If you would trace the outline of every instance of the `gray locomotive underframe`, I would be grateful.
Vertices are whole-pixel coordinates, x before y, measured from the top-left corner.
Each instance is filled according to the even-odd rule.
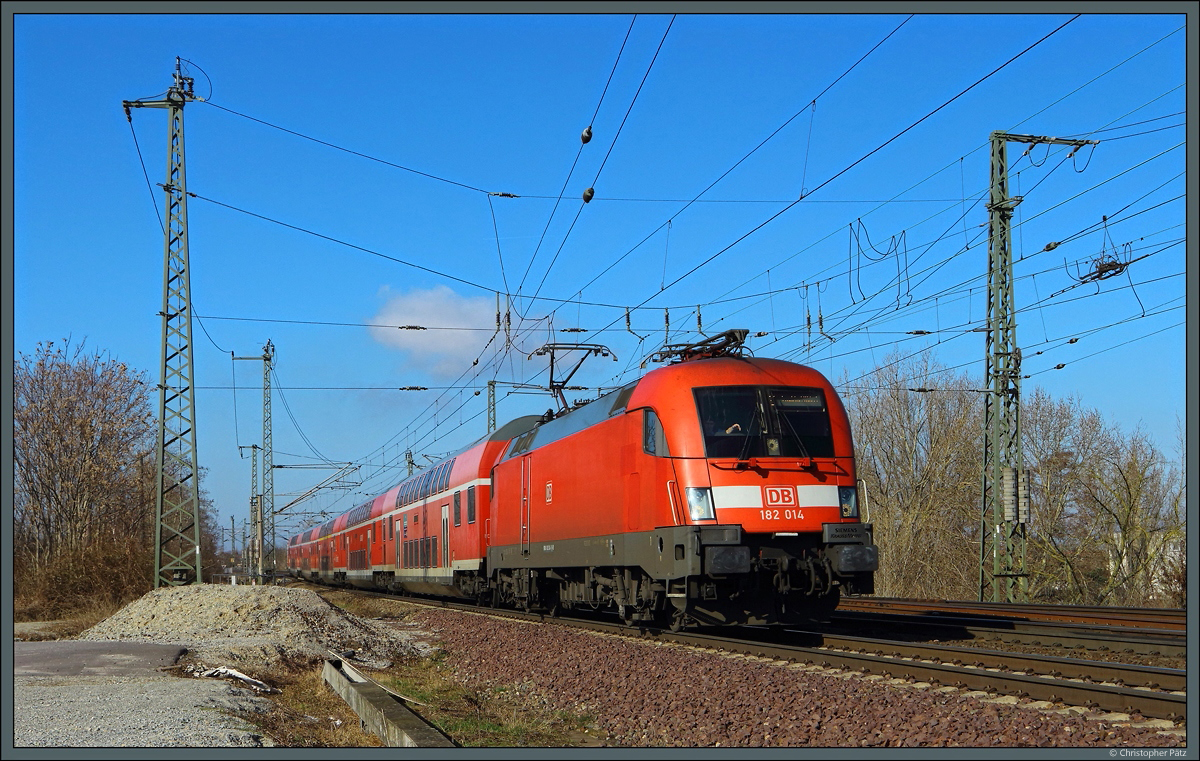
[[[493,581],[509,579],[514,597],[530,601],[538,595],[535,585],[540,581],[559,582],[569,591],[564,603],[590,604],[601,600],[580,598],[577,589],[594,585],[614,587],[608,598],[623,607],[645,603],[649,597],[661,595],[666,604],[719,624],[745,614],[749,622],[769,623],[771,615],[761,619],[763,599],[751,600],[746,610],[736,610],[726,598],[730,590],[750,588],[765,575],[783,571],[782,591],[821,596],[831,592],[834,583],[854,594],[873,592],[873,573],[879,565],[869,525],[829,524],[823,534],[782,537],[744,533],[739,525],[664,527],[645,532],[529,543],[527,553],[518,545],[488,548],[487,569]],[[652,617],[652,610],[625,610],[625,615],[636,621]],[[806,580],[807,588],[788,588],[788,579]],[[805,558],[805,550],[821,551]]]

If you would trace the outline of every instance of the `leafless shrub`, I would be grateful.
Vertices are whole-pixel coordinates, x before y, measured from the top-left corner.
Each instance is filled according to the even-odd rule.
[[[1182,463],[1167,460],[1142,430],[1125,433],[1073,399],[1059,400],[1037,388],[1024,394],[1021,416],[1023,458],[1030,475],[1031,520],[1026,525],[1026,559],[1030,599],[1036,602],[1132,606],[1181,606],[1184,598],[1186,561],[1183,550],[1186,508]],[[964,375],[951,375],[927,353],[909,358],[888,357],[872,374],[846,389],[845,397],[855,437],[859,478],[865,479],[880,561],[875,590],[885,596],[967,599],[978,598],[982,496],[982,400],[978,384]]]
[[[32,355],[20,354],[14,370],[14,595],[27,615],[57,617],[98,604],[112,605],[140,596],[152,585],[157,475],[154,455],[156,423],[151,406],[151,386],[141,372],[99,351],[89,351],[69,340],[39,344]],[[209,504],[202,510],[202,542],[211,557],[213,523]]]

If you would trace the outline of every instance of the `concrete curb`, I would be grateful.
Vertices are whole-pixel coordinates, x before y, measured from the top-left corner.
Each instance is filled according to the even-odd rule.
[[[346,701],[359,717],[363,727],[380,737],[387,747],[456,747],[454,743],[410,711],[396,698],[379,685],[341,660],[326,660],[323,669],[323,680]]]

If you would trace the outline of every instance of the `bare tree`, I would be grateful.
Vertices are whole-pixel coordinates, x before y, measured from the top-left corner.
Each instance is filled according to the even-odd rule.
[[[1150,438],[1139,429],[1127,435],[1105,422],[1097,411],[1083,409],[1076,400],[1055,400],[1038,388],[1023,403],[1023,446],[1031,474],[1031,508],[1033,515],[1029,535],[1030,594],[1034,601],[1082,604],[1145,605],[1177,605],[1181,595],[1177,576],[1183,563],[1184,495],[1181,468],[1165,460]]]
[[[39,345],[32,355],[20,354],[14,373],[15,530],[13,539],[14,591],[28,611],[67,613],[95,604],[117,604],[148,591],[152,583],[157,479],[155,421],[151,411],[151,387],[142,373],[101,352],[88,351],[66,339],[60,347],[51,342]],[[201,541],[207,557],[213,557],[216,522],[212,506],[201,488]]]
[[[1137,430],[1127,436],[1112,431],[1095,458],[1080,465],[1079,504],[1097,530],[1106,563],[1090,591],[1095,603],[1140,606],[1164,603],[1162,590],[1158,588],[1167,548],[1177,545],[1183,538],[1183,488],[1181,476],[1166,460],[1144,432]]]
[[[1027,527],[1026,567],[1032,601],[1116,605],[1182,605],[1186,565],[1183,547],[1185,520],[1184,460],[1168,462],[1148,436],[1138,429],[1128,435],[1074,399],[1056,400],[1039,388],[1025,395],[1021,417],[1024,460],[1031,477],[1031,519]],[[927,353],[907,359],[890,356],[870,375],[845,392],[855,439],[859,478],[864,479],[881,560],[875,586],[880,595],[975,599],[978,593],[982,458],[982,400],[967,375],[950,375]]]
[[[15,549],[18,557],[36,571],[59,555],[73,555],[101,539],[144,535],[153,515],[147,512],[144,493],[147,468],[152,468],[153,422],[145,377],[123,363],[98,352],[86,352],[83,343],[73,346],[68,338],[59,348],[52,342],[40,344],[32,356],[21,353],[14,374],[14,450],[17,499]]]
[[[876,542],[880,549],[880,569],[876,576],[877,593],[889,596],[973,599],[978,589],[978,563],[982,406],[967,375],[951,375],[927,353],[902,361],[894,355],[847,393],[847,406],[855,436],[858,474],[865,481]]]
[[[1101,550],[1102,538],[1076,500],[1081,463],[1093,460],[1105,441],[1104,423],[1097,412],[1083,410],[1075,399],[1055,400],[1039,387],[1023,400],[1023,450],[1030,475],[1032,520],[1029,524],[1027,566],[1031,599],[1054,603],[1078,603],[1085,599]]]

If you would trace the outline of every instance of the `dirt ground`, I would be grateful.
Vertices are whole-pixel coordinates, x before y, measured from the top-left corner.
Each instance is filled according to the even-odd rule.
[[[25,622],[20,622],[14,623],[14,638],[20,640],[28,639],[32,635],[47,633],[58,627],[69,623],[63,619],[57,621]]]

